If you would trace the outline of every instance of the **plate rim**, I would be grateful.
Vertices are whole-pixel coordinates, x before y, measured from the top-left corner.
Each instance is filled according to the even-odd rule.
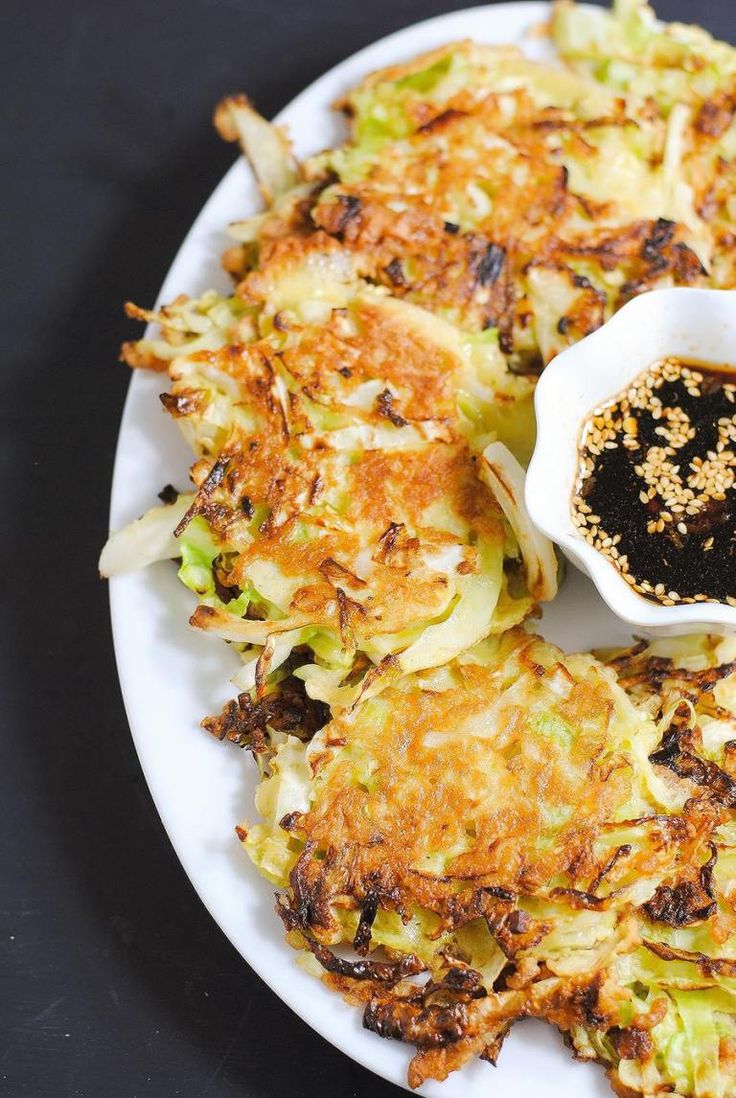
[[[247,953],[216,912],[216,905],[198,874],[191,868],[189,854],[185,851],[177,828],[171,821],[157,774],[148,761],[144,734],[137,719],[137,690],[124,671],[126,662],[123,617],[121,576],[109,580],[110,615],[117,673],[130,733],[146,783],[165,832],[192,887],[216,924],[240,956],[277,997],[332,1046],[379,1077],[408,1091],[406,1069],[412,1049],[397,1042],[382,1042],[403,1049],[403,1057],[375,1055],[378,1038],[362,1029],[349,1040],[349,1030],[336,1032],[318,1015],[305,1010],[300,993],[292,991],[285,980],[276,978],[259,959],[257,952]],[[487,15],[496,26],[507,16],[529,21],[530,27],[547,17],[551,8],[550,0],[506,0],[453,10],[408,24],[366,45],[325,71],[295,96],[273,119],[274,123],[288,126],[288,120],[304,103],[321,94],[323,88],[357,66],[364,66],[367,73],[385,64],[375,55],[407,40],[407,58],[427,47],[414,48],[411,38],[458,21],[481,20]],[[242,158],[238,156],[205,201],[173,256],[156,299],[156,306],[166,301],[190,250],[195,243],[202,228],[237,174],[242,172]],[[123,460],[137,394],[136,372],[132,371],[121,414],[112,473],[109,518],[110,530],[121,521],[120,497],[125,493],[121,485]],[[480,1083],[464,1081],[464,1072],[455,1072],[445,1083],[428,1082],[414,1092],[432,1098],[455,1098],[455,1092],[471,1098],[484,1092],[491,1078],[485,1073]],[[561,1075],[571,1062],[554,1030],[555,1044],[560,1046],[555,1061]],[[594,1085],[590,1091],[591,1098],[610,1093],[605,1083],[603,1091]],[[289,960],[289,947],[282,937],[281,944]],[[603,1070],[595,1065],[596,1076],[604,1080]],[[449,34],[444,41],[459,40],[457,35]],[[459,1092],[450,1084],[453,1078],[460,1086]],[[329,113],[330,103],[325,97],[323,105]],[[357,1016],[358,1009],[344,1007]],[[180,735],[189,735],[189,730],[183,729]],[[574,1065],[579,1072],[585,1065]],[[499,1068],[498,1083],[503,1084]],[[582,1073],[576,1077],[583,1083]]]

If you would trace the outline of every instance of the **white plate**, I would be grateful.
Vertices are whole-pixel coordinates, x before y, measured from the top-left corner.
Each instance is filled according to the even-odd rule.
[[[232,692],[227,680],[238,663],[222,642],[186,628],[192,600],[168,563],[115,579],[110,584],[112,619],[119,675],[131,729],[146,780],[177,855],[206,907],[244,959],[299,1016],[350,1057],[402,1087],[412,1049],[363,1030],[359,1010],[348,1006],[297,965],[273,910],[273,888],[258,876],[239,847],[233,825],[254,815],[255,767],[249,754],[216,742],[197,728],[201,716],[215,712]],[[521,42],[527,30],[547,16],[547,3],[523,2],[473,8],[426,21],[387,37],[337,66],[295,99],[277,119],[289,126],[298,155],[310,154],[339,141],[343,129],[328,104],[367,73],[455,39],[470,37],[485,43],[521,43],[535,56],[545,48],[539,41]],[[514,1028],[496,1070],[477,1060],[442,1084],[428,1083],[418,1093],[445,1098],[478,1098],[482,1095],[519,1098],[603,1098],[611,1094],[600,1067],[574,1063],[556,1031],[534,1021]],[[156,503],[156,493],[168,481],[184,489],[191,455],[156,397],[165,386],[162,377],[140,372],[133,376],[121,425],[112,490],[111,528],[117,529]],[[223,227],[258,208],[259,198],[248,168],[239,160],[215,190],[184,241],[161,290],[161,301],[228,284],[219,267],[219,256],[228,243]],[[545,616],[544,634],[570,649],[629,640],[587,581],[572,571],[559,597]]]

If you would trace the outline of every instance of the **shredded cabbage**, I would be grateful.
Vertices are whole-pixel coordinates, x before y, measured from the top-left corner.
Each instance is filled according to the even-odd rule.
[[[181,551],[180,544],[173,532],[190,507],[194,497],[190,494],[180,494],[175,503],[151,509],[145,515],[118,531],[111,534],[101,553],[98,566],[101,575],[107,578],[127,572],[138,570],[158,561],[173,559],[179,556]]]

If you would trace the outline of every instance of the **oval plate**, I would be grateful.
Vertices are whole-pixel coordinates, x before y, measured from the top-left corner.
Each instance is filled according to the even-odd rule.
[[[110,584],[112,622],[119,677],[133,738],[150,791],[176,853],[205,906],[241,955],[287,1005],[337,1048],[391,1082],[404,1086],[411,1048],[375,1036],[362,1028],[360,1014],[299,967],[274,912],[273,887],[255,873],[234,834],[234,824],[256,816],[253,801],[257,772],[250,755],[217,743],[198,729],[200,717],[217,711],[233,691],[227,681],[239,664],[221,641],[187,629],[192,601],[169,564],[158,564],[143,572],[117,577]],[[487,44],[520,44],[532,56],[543,57],[549,46],[526,33],[549,14],[548,3],[524,2],[493,5],[456,12],[408,27],[359,52],[321,77],[281,112],[276,121],[288,126],[300,157],[340,142],[344,128],[329,104],[368,73],[453,40],[470,37]],[[555,1030],[534,1021],[514,1028],[495,1070],[478,1060],[442,1083],[427,1082],[418,1093],[436,1098],[480,1098],[489,1094],[519,1098],[603,1098],[612,1094],[599,1067],[574,1062]],[[121,425],[112,488],[110,527],[117,529],[156,503],[156,494],[166,482],[185,489],[192,455],[156,399],[164,384],[160,376],[140,372],[132,377]],[[225,290],[229,284],[220,267],[219,256],[228,244],[226,224],[260,209],[260,199],[251,173],[242,159],[233,166],[211,196],[187,236],[161,289],[160,302],[170,301],[180,293],[197,294],[211,286]],[[565,647],[579,649],[628,641],[629,637],[582,576],[570,575],[558,599],[545,615],[544,634]]]

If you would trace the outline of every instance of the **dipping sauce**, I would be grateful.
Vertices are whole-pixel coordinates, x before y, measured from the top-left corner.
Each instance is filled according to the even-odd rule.
[[[654,364],[634,380],[624,394],[597,409],[584,424],[579,445],[580,462],[572,506],[574,522],[588,542],[610,559],[633,589],[643,596],[666,605],[700,602],[736,603],[736,370],[701,365],[668,358]]]

